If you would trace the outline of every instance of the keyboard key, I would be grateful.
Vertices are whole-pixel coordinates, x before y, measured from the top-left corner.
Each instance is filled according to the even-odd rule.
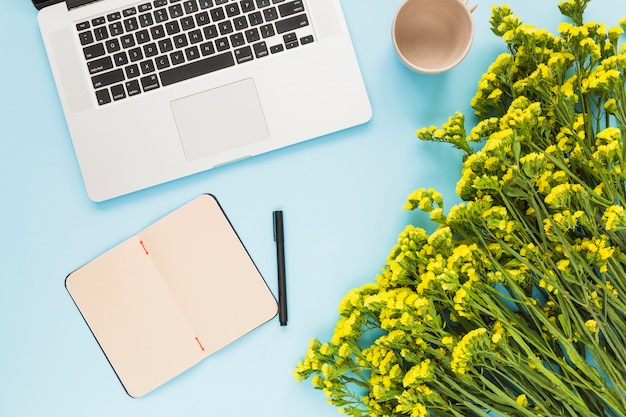
[[[151,41],[150,37],[149,32],[146,28],[135,33],[135,36],[138,44],[142,44]]]
[[[257,28],[253,28],[245,31],[245,36],[248,43],[253,43],[259,40],[260,40],[260,34]]]
[[[183,51],[175,51],[170,54],[170,57],[172,65],[177,65],[181,64],[185,62],[185,57]]]
[[[91,26],[89,21],[84,21],[86,22],[83,22],[76,24],[76,27],[77,31],[82,31],[90,28],[90,26]]]
[[[262,14],[261,12],[253,12],[248,15],[248,19],[251,26],[256,26],[264,23],[263,19]]]
[[[218,7],[220,8],[210,9],[211,18],[213,22],[217,22],[222,20],[226,18],[224,11],[222,7]]]
[[[175,48],[179,49],[188,46],[188,42],[187,37],[184,33],[179,35],[178,35],[173,38],[173,43],[175,47]]]
[[[137,64],[133,64],[125,68],[125,71],[127,79],[131,79],[140,76],[140,72],[139,67]]]
[[[271,5],[271,4],[270,0],[256,0],[257,6],[259,8],[267,7],[267,6]]]
[[[129,97],[141,93],[140,85],[138,80],[132,80],[127,82],[126,83],[126,88]]]
[[[128,8],[124,10],[123,11],[123,16],[126,17],[132,16],[136,14],[137,14],[137,9],[133,7],[129,8]]]
[[[139,12],[144,12],[148,11],[152,9],[152,5],[150,3],[146,3],[138,6]]]
[[[284,51],[284,47],[282,44],[278,44],[270,47],[270,51],[272,54],[277,53]]]
[[[235,61],[231,52],[226,52],[221,54],[199,60],[174,68],[166,70],[161,73],[161,81],[164,87],[165,86],[193,78],[235,65]]]
[[[190,44],[195,44],[203,41],[202,31],[200,29],[196,29],[196,30],[189,32],[188,36],[189,38]]]
[[[111,89],[111,93],[113,100],[117,101],[121,99],[126,98],[126,93],[123,85],[121,84],[117,84],[119,85],[112,86]]]
[[[235,48],[243,45],[246,43],[244,35],[241,33],[236,33],[230,36],[230,41],[233,48]]]
[[[233,17],[240,14],[241,12],[238,3],[231,3],[227,5],[226,4],[225,9],[226,15],[229,17]]]
[[[180,18],[180,23],[183,30],[186,31],[195,28],[195,21],[193,17],[194,16],[187,16],[181,19]]]
[[[88,60],[92,59],[105,55],[106,51],[104,45],[105,44],[99,43],[97,44],[91,45],[84,48],[83,50],[85,58]]]
[[[202,12],[195,15],[196,22],[198,26],[203,26],[210,23],[210,20],[208,12]]]
[[[154,24],[154,20],[151,13],[144,13],[146,14],[139,15],[139,23],[142,28],[150,26]]]
[[[292,42],[297,40],[297,36],[295,32],[291,32],[284,35],[283,36],[283,40],[285,44]]]
[[[143,90],[145,92],[153,90],[159,88],[159,84],[158,77],[156,74],[152,74],[152,75],[144,77],[140,79]]]
[[[167,6],[168,3],[167,0],[154,0],[153,2],[153,6],[156,8]]]
[[[304,37],[303,36],[300,40],[300,43],[303,45],[308,44],[314,42],[314,38],[313,35],[309,35]]]
[[[178,22],[179,21],[170,21],[165,24],[166,32],[167,30],[168,35],[172,35],[180,32],[180,26]]]
[[[290,32],[292,33],[285,34],[283,37],[284,44],[286,49],[292,49],[298,46],[299,46],[299,42],[297,36],[295,32]]]
[[[150,43],[143,46],[144,54],[145,57],[151,57],[157,55],[159,52],[156,44],[154,43]]]
[[[219,30],[221,35],[231,34],[234,30],[231,21],[225,20],[227,21],[220,22],[218,25]]]
[[[171,18],[178,18],[183,16],[184,14],[182,6],[179,4],[174,4],[169,7],[168,10]]]
[[[235,17],[232,22],[233,23],[234,29],[238,31],[246,29],[248,26],[248,21],[245,15]]]
[[[255,57],[258,58],[264,57],[269,55],[269,53],[266,42],[262,41],[257,43],[253,45],[253,49],[255,54]]]
[[[228,40],[229,39],[225,37],[223,38],[217,39],[215,42],[215,44],[217,51],[222,52],[228,49],[230,49],[230,45]]]
[[[120,38],[120,42],[122,47],[125,49],[135,46],[135,40],[132,34],[128,34],[121,37]]]
[[[92,77],[92,83],[94,88],[97,89],[122,82],[124,79],[124,73],[122,69],[117,69],[115,70],[98,74]]]
[[[277,6],[281,17],[284,17],[303,12],[304,10],[304,6],[302,0],[296,0]]]
[[[108,89],[102,89],[104,90],[100,90],[96,91],[96,96],[98,104],[101,105],[107,104],[111,102],[111,98]]]
[[[121,13],[119,12],[115,12],[107,15],[107,20],[110,22],[118,20],[122,19],[121,18]]]
[[[200,9],[207,9],[213,7],[213,1],[211,0],[199,0],[199,5]]]
[[[135,62],[140,60],[143,59],[143,54],[141,48],[134,48],[128,51],[128,53],[129,57],[131,62]]]
[[[216,25],[209,25],[211,26],[204,27],[203,30],[204,35],[206,40],[212,39],[218,36],[218,33]]]
[[[88,31],[83,32],[79,33],[79,40],[81,44],[81,46],[84,46],[90,44],[94,42],[94,38],[92,32]]]
[[[163,39],[158,42],[159,49],[161,53],[166,53],[172,51],[174,48],[172,41],[168,38],[164,39]]]
[[[255,5],[253,0],[242,0],[240,3],[242,12],[246,13],[251,11],[255,9]]]
[[[306,14],[300,14],[302,15],[293,16],[276,22],[275,24],[277,33],[280,34],[294,30],[309,25],[308,19]]]
[[[119,41],[116,37],[112,39],[108,40],[105,42],[106,48],[108,53],[111,54],[115,52],[118,52],[121,48]]]
[[[126,65],[129,61],[128,56],[125,52],[122,52],[118,53],[113,56],[113,60],[115,64],[117,67]]]
[[[161,24],[150,28],[150,32],[152,37],[152,39],[157,40],[162,38],[166,36],[165,28]]]
[[[159,9],[154,11],[154,19],[156,23],[161,23],[169,19],[166,9]]]
[[[200,58],[200,53],[197,47],[193,46],[186,49],[185,50],[185,54],[187,61],[191,61]]]
[[[95,39],[99,41],[102,40],[106,39],[109,37],[107,27],[105,26],[101,26],[94,29],[94,35]]]
[[[138,29],[139,25],[136,17],[131,17],[129,18],[124,20],[124,26],[127,32],[130,32]]]
[[[120,22],[115,22],[109,25],[109,32],[112,37],[118,36],[124,33],[124,29],[122,23]]]
[[[277,20],[279,17],[276,7],[273,7],[263,10],[263,16],[264,14],[265,21],[270,22],[270,21]]]
[[[252,50],[250,46],[244,46],[244,47],[237,49],[234,51],[236,60],[238,64],[241,64],[245,62],[251,61],[253,58]]]
[[[155,64],[157,69],[161,70],[166,68],[170,66],[170,62],[169,59],[167,55],[163,55],[155,59]]]
[[[88,69],[90,74],[95,74],[100,72],[109,70],[113,68],[113,63],[112,59],[108,56],[104,56],[104,57],[91,61],[87,63]]]
[[[263,38],[267,38],[275,35],[275,32],[274,27],[271,23],[266,25],[260,26],[259,28],[261,35]]]
[[[190,14],[194,13],[198,11],[198,5],[196,0],[188,0],[183,3],[183,7],[186,13]]]
[[[211,55],[215,53],[215,49],[213,43],[209,41],[200,45],[200,51],[203,56],[206,56]]]
[[[91,20],[92,25],[95,26],[103,25],[107,22],[106,21],[105,17],[98,17]]]
[[[140,63],[139,66],[143,75],[155,72],[155,66],[153,61],[151,60],[145,60]]]

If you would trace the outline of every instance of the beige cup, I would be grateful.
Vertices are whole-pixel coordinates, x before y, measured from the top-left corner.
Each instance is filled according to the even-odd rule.
[[[471,14],[477,5],[467,7],[467,0],[406,0],[397,11],[392,26],[392,37],[397,53],[406,66],[418,72],[428,74],[440,73],[453,67],[463,60],[471,46],[474,34],[474,24]]]

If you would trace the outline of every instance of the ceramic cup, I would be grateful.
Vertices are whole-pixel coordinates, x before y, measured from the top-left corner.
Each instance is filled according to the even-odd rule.
[[[474,34],[474,24],[471,14],[477,5],[467,6],[467,0],[406,0],[397,11],[392,26],[392,37],[397,53],[406,66],[415,71],[427,74],[433,74],[445,71],[453,67],[463,60],[471,46]]]

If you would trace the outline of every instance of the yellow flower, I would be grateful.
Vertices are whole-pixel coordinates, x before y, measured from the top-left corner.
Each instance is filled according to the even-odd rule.
[[[520,394],[516,399],[516,403],[521,406],[524,407],[528,407],[529,404],[528,401],[526,394]]]
[[[424,382],[432,378],[433,374],[433,367],[429,358],[420,363],[415,365],[408,370],[402,381],[404,388],[415,384]]]
[[[428,417],[429,415],[428,411],[424,405],[420,403],[417,403],[413,408],[411,412],[411,417]]]
[[[487,331],[485,328],[479,328],[471,331],[464,335],[457,345],[454,348],[452,354],[452,360],[450,365],[453,372],[457,374],[462,375],[466,373],[468,365],[471,360],[473,355],[474,345],[475,341],[485,335]]]
[[[593,334],[597,334],[599,331],[598,325],[596,321],[591,319],[585,322],[585,327]]]
[[[454,343],[454,341],[453,337],[449,336],[445,336],[447,337],[442,338],[441,343],[447,346],[452,346]]]
[[[615,99],[613,97],[605,102],[604,106],[603,106],[605,110],[610,113],[614,113],[617,107],[617,104]]]

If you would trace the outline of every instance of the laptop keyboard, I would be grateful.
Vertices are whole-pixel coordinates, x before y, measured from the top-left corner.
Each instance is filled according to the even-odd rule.
[[[303,0],[154,0],[77,23],[76,29],[98,104],[104,105],[209,73],[286,51],[315,41]]]

